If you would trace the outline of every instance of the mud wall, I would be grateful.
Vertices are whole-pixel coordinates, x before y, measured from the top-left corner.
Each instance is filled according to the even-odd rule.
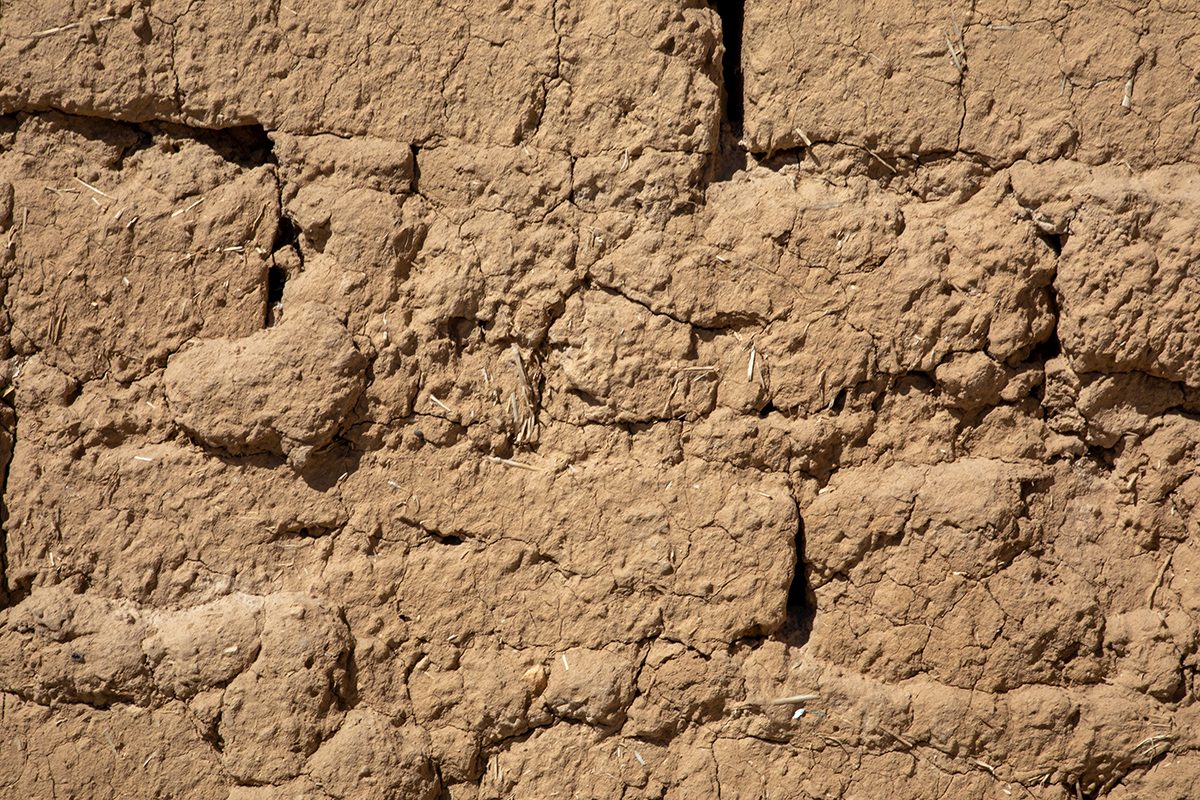
[[[1196,797],[1200,775],[1196,713],[1200,403],[1199,175],[1200,19],[1189,3],[667,2],[406,2],[295,0],[238,4],[5,0],[0,10],[0,453],[4,476],[0,588],[0,795],[19,797],[439,798]]]

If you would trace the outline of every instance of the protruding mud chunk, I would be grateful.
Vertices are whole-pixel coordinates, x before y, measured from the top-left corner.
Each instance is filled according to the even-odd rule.
[[[369,709],[356,709],[349,712],[337,733],[324,743],[308,762],[309,773],[326,790],[345,797],[380,798],[400,797],[429,800],[438,796],[441,787],[429,758],[429,735],[416,726],[398,727],[393,720]]]
[[[580,720],[592,725],[609,726],[620,725],[634,696],[634,667],[629,661],[619,655],[606,651],[575,648],[564,653],[565,659],[561,658],[553,663],[544,702],[551,712],[563,718]]]
[[[188,701],[199,694],[227,684],[254,662],[260,649],[263,602],[259,597],[239,593],[195,608],[158,615],[150,613],[150,622],[158,628],[157,632],[141,642],[147,665],[154,672],[155,687],[169,696]]]
[[[288,781],[305,771],[305,761],[342,727],[348,687],[347,663],[354,642],[339,609],[300,594],[270,594],[264,605],[260,650],[253,666],[230,681],[223,696],[217,734],[224,743],[222,766],[240,782],[262,784]],[[392,748],[396,766],[406,765],[403,771],[379,765],[388,781],[406,782],[409,770],[421,771],[421,756],[404,742],[417,740],[413,732],[375,736],[376,746],[385,752]],[[354,751],[354,743],[371,737],[371,732],[385,723],[358,715],[326,756]],[[351,792],[353,773],[339,773],[323,758],[313,764],[313,772],[346,788],[346,796],[364,797],[369,795]],[[368,765],[377,759],[360,746],[358,756]],[[423,797],[428,793],[401,793],[392,796]]]
[[[313,303],[289,313],[283,324],[239,341],[211,340],[172,356],[166,371],[166,392],[176,421],[201,442],[236,454],[264,452],[284,454],[295,469],[303,469],[314,450],[330,442],[341,428],[365,386],[365,359],[355,347],[350,334],[329,307]]]
[[[41,354],[31,357],[24,365],[20,372],[19,392],[15,395],[18,411],[33,413],[37,410],[48,407],[67,407],[78,393],[80,388],[79,384],[74,378],[46,363]]]
[[[951,405],[970,409],[997,404],[1001,399],[1001,394],[1008,382],[1008,375],[1003,366],[997,363],[981,351],[967,354],[957,354],[936,368],[935,377]]]

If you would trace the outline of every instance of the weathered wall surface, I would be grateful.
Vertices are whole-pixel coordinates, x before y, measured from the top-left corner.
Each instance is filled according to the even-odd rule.
[[[456,798],[1195,797],[1200,791],[1196,672],[1200,613],[1200,235],[1200,16],[1188,3],[847,3],[555,2],[46,2],[7,0],[0,10],[0,461],[5,467],[0,555],[0,795],[17,797]]]

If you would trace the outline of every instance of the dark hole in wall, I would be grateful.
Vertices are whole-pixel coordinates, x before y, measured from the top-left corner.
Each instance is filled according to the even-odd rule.
[[[1062,250],[1067,238],[1068,234],[1055,234],[1043,232],[1039,230],[1036,235],[1050,247],[1057,257],[1061,254]]]
[[[299,253],[299,240],[300,232],[298,227],[286,213],[280,216],[279,225],[272,248],[273,252],[277,252],[281,249],[290,245]]]
[[[282,302],[287,275],[285,270],[278,265],[270,267],[268,274],[267,299],[269,306]]]
[[[420,166],[422,159],[420,158],[421,154],[421,147],[414,145],[411,147],[412,155],[412,179],[410,189],[413,194],[419,194],[419,188],[421,176],[421,171]]]
[[[0,608],[5,608],[10,602],[14,605],[22,599],[20,595],[9,596],[6,590],[6,579],[8,563],[6,548],[9,513],[5,499],[8,495],[7,484],[13,451],[16,443],[16,413],[12,406],[12,395],[6,395],[0,402],[0,467]]]
[[[725,52],[723,63],[723,75],[725,90],[725,115],[734,131],[739,136],[744,112],[743,80],[741,42],[743,34],[744,2],[740,0],[716,0],[715,6],[722,23]]]
[[[835,413],[841,413],[845,408],[848,395],[848,391],[844,388],[839,388],[828,406],[827,411]]]
[[[347,711],[357,706],[360,700],[358,687],[359,683],[359,670],[353,649],[340,654],[337,664],[344,670],[345,680],[339,684],[335,684],[334,690],[338,710]]]
[[[1062,348],[1058,333],[1057,322],[1060,318],[1060,311],[1056,293],[1053,286],[1046,288],[1046,301],[1055,323],[1044,340],[1038,343],[1033,349],[1028,360],[1045,362],[1062,354]]]
[[[225,741],[222,735],[218,734],[220,718],[219,716],[217,720],[213,725],[210,732],[203,737],[210,743],[215,751],[219,754],[223,754],[225,749]]]
[[[295,254],[294,258],[303,264],[299,239],[299,229],[290,218],[283,214],[280,219],[272,249],[272,264],[268,270],[265,326],[269,328],[278,324],[280,320],[285,287],[289,274],[285,264],[287,259],[281,257],[280,251],[290,246]]]
[[[789,644],[799,647],[806,642],[811,631],[815,612],[814,598],[809,588],[807,577],[807,567],[804,555],[804,521],[800,519],[795,537],[796,566],[787,597],[787,620],[784,635]]]
[[[1045,365],[1049,361],[1058,357],[1062,354],[1061,342],[1059,338],[1056,322],[1048,337],[1034,347],[1026,361],[1035,364]],[[1034,389],[1032,395],[1039,403],[1044,404],[1046,400],[1046,381],[1042,380]],[[1051,309],[1057,321],[1058,318],[1058,310],[1052,290],[1049,297]],[[1050,414],[1049,409],[1043,408],[1043,413]]]
[[[138,128],[144,135],[139,146],[149,146],[156,140],[159,146],[177,151],[191,141],[205,146],[226,161],[248,169],[275,162],[273,143],[263,126],[256,124],[218,129],[197,128],[171,123],[155,121],[141,124]]]
[[[1057,334],[1057,329],[1055,329],[1051,336],[1047,339],[1034,347],[1029,360],[1044,362],[1057,357],[1061,354],[1061,343]]]
[[[4,530],[0,530],[0,609],[8,607],[9,601],[8,594],[6,588],[7,557],[5,543],[7,537]],[[0,499],[0,528],[6,529],[7,525],[8,516],[6,504]]]

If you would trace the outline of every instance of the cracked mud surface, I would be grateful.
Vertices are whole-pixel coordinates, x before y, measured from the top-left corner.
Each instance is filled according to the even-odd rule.
[[[982,3],[946,10],[916,3],[704,2],[347,3],[11,2],[0,7],[0,522],[0,795],[26,797],[431,798],[1193,798],[1200,792],[1196,673],[1200,665],[1200,345],[1199,222],[1200,17],[1185,3]]]

